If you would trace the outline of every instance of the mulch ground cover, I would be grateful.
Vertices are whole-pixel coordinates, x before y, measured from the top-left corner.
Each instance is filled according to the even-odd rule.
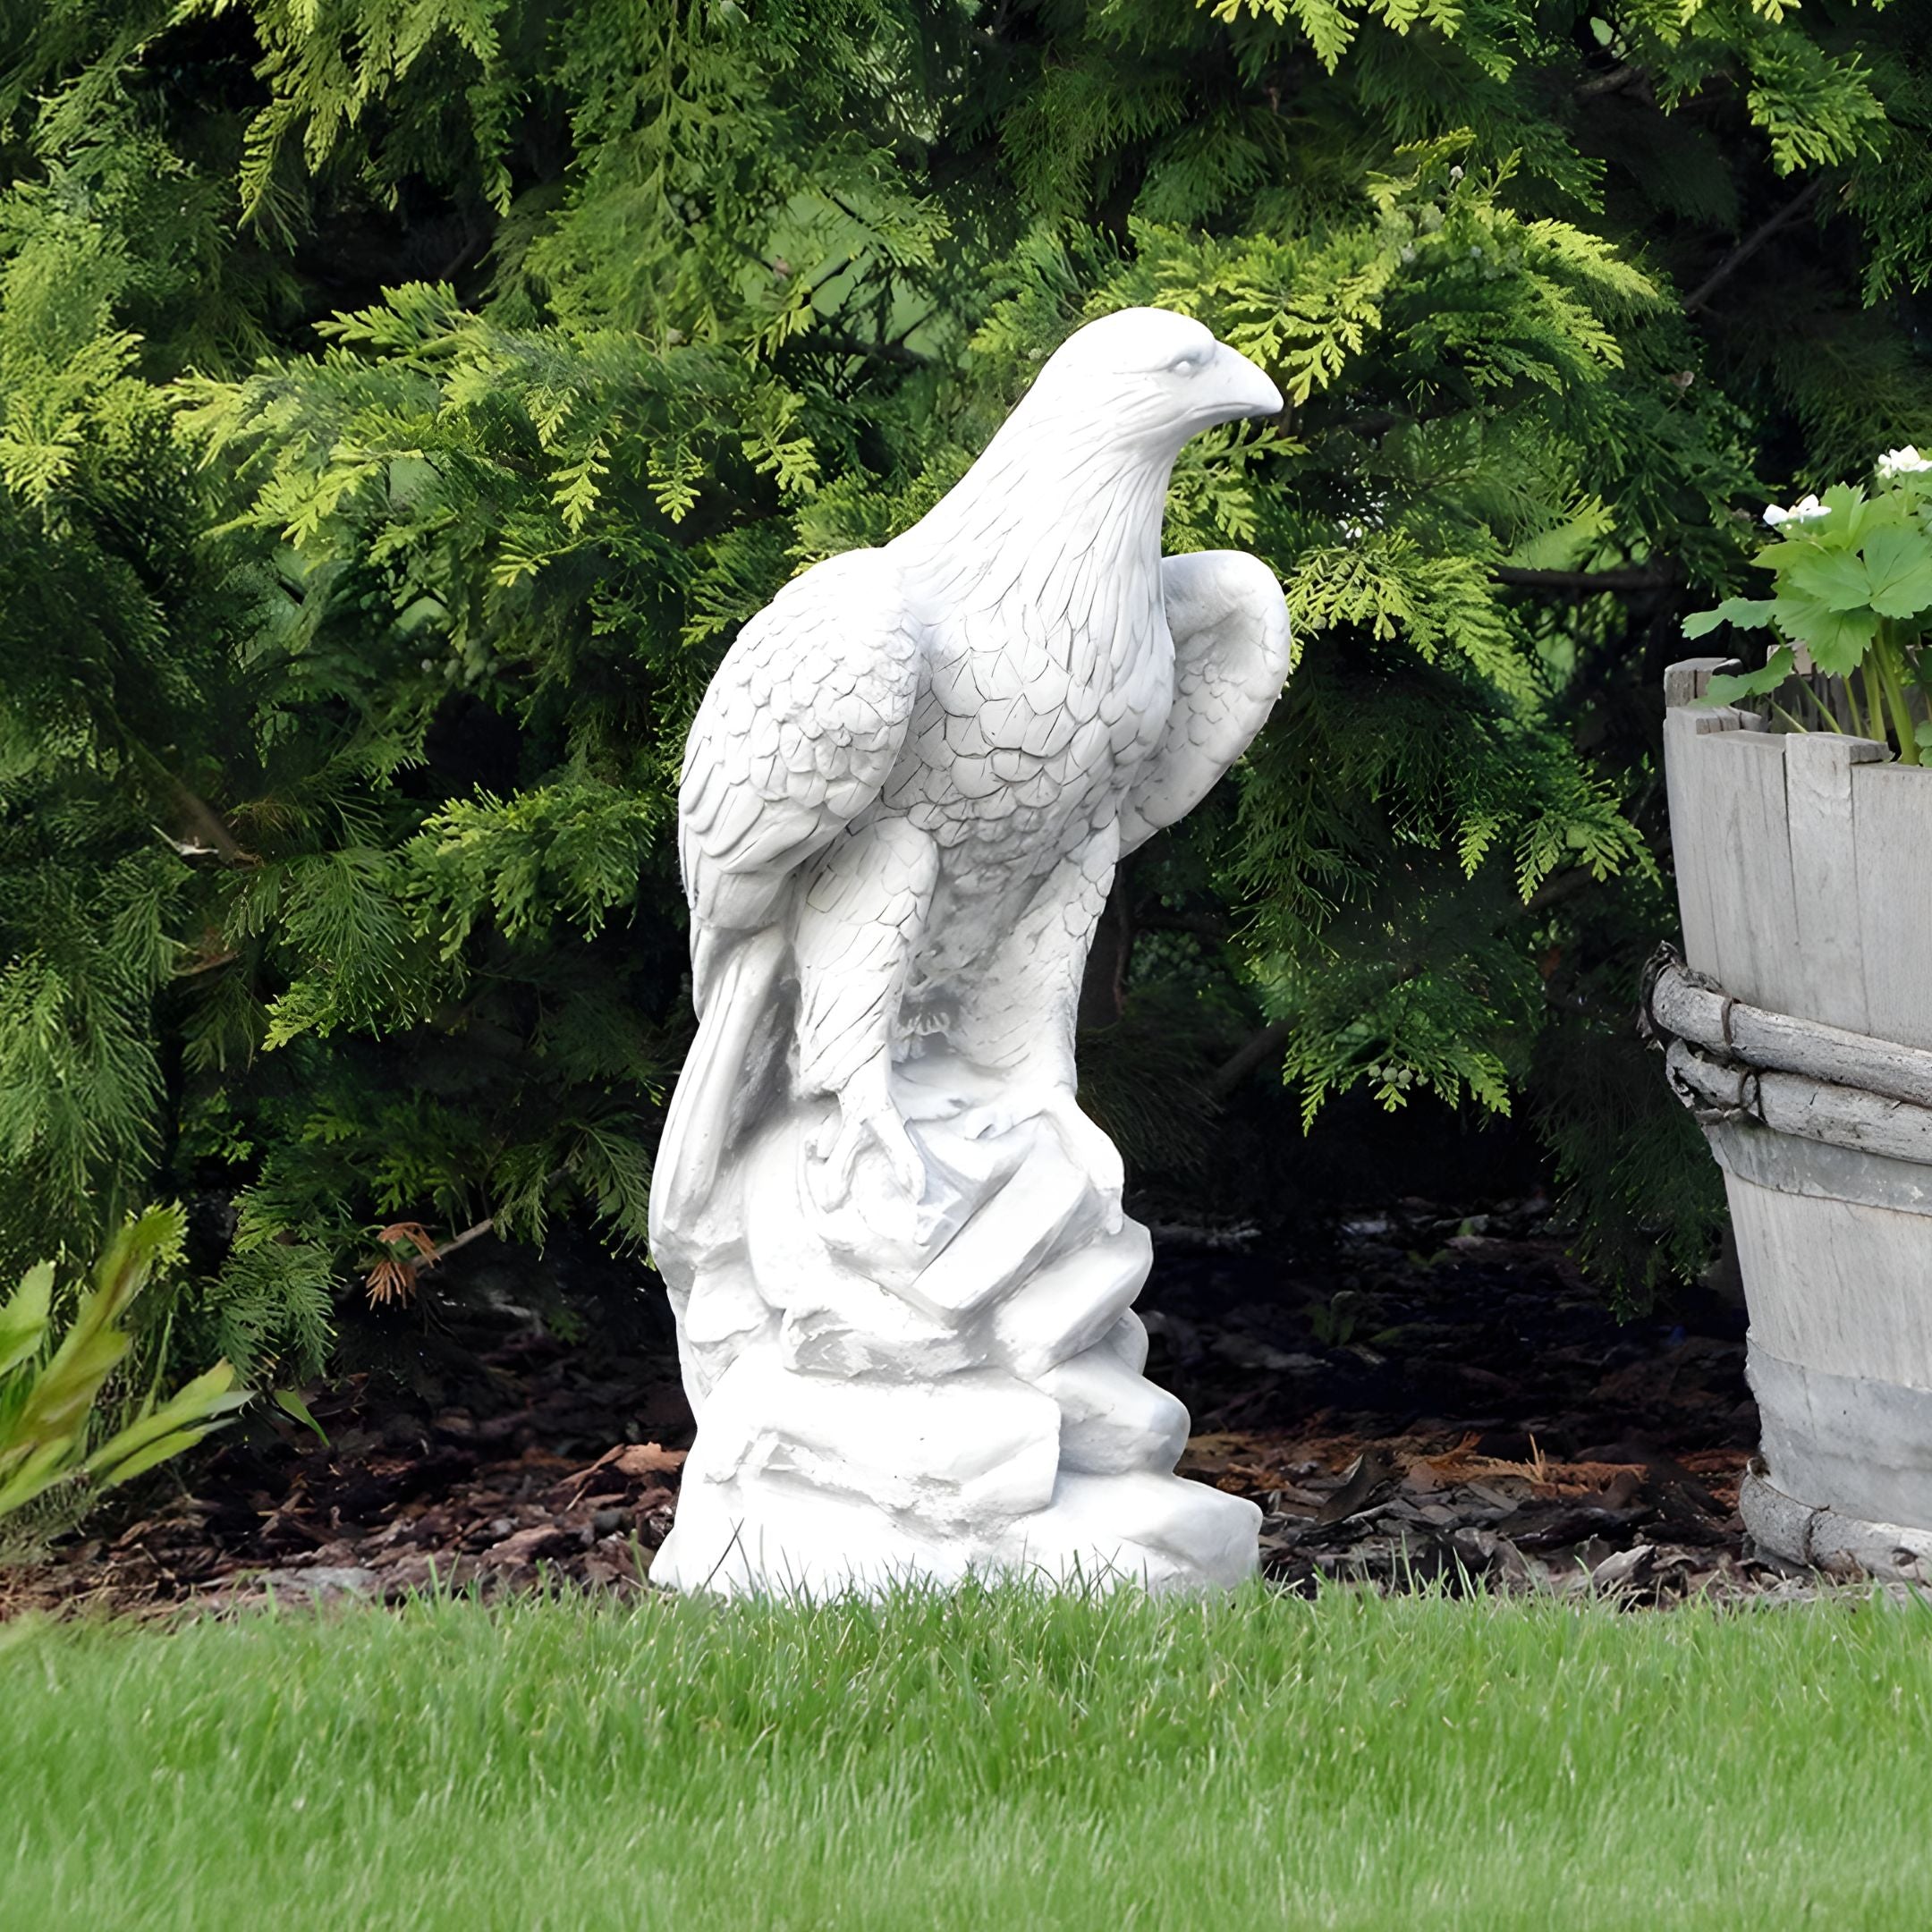
[[[1658,1316],[1621,1325],[1577,1275],[1536,1201],[1454,1214],[1419,1199],[1348,1222],[1304,1252],[1282,1255],[1241,1230],[1157,1230],[1157,1267],[1141,1306],[1152,1336],[1149,1374],[1187,1400],[1197,1428],[1182,1470],[1262,1505],[1264,1573],[1284,1588],[1309,1591],[1324,1578],[1381,1586],[1615,1593],[1630,1604],[1667,1604],[1691,1596],[1809,1596],[1822,1580],[1751,1553],[1736,1514],[1737,1485],[1756,1442],[1757,1417],[1743,1379],[1743,1312],[1700,1291]],[[501,1292],[478,1307],[446,1297],[436,1344],[409,1377],[352,1376],[311,1399],[325,1439],[267,1408],[131,1515],[101,1516],[30,1562],[0,1563],[0,1614],[90,1606],[140,1616],[347,1596],[395,1599],[433,1583],[494,1594],[553,1582],[623,1592],[640,1589],[671,1521],[691,1421],[679,1385],[667,1317],[615,1346],[594,1334],[566,1342]]]

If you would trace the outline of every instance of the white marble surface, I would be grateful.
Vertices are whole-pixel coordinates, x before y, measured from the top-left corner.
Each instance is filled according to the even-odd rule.
[[[1273,383],[1198,323],[1160,309],[1131,309],[1088,325],[1062,346],[967,476],[919,523],[883,547],[831,558],[800,575],[746,626],[709,688],[688,741],[679,811],[699,1030],[672,1104],[653,1188],[652,1249],[676,1309],[684,1379],[699,1423],[675,1524],[652,1576],[679,1589],[828,1591],[1003,1572],[1182,1588],[1234,1583],[1255,1567],[1258,1510],[1174,1475],[1186,1411],[1142,1377],[1147,1337],[1131,1308],[1151,1261],[1146,1232],[1123,1216],[1118,1153],[1075,1104],[1074,1019],[1082,969],[1119,858],[1196,805],[1259,730],[1291,667],[1287,612],[1273,574],[1239,552],[1161,557],[1162,511],[1175,454],[1208,425],[1281,409]]]

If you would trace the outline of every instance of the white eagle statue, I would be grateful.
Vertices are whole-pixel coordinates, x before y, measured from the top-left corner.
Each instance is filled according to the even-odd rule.
[[[1192,318],[1137,308],[1086,325],[1056,352],[966,477],[917,524],[885,546],[827,559],[794,578],[743,630],[710,684],[689,737],[678,804],[699,1031],[670,1106],[653,1184],[652,1247],[677,1315],[682,1372],[699,1423],[675,1524],[652,1576],[683,1589],[838,1591],[1009,1572],[1169,1588],[1233,1582],[1254,1569],[1259,1515],[1252,1504],[1172,1474],[1189,1427],[1184,1407],[1143,1378],[1147,1332],[1131,1309],[1152,1259],[1145,1230],[1123,1217],[1120,1157],[1075,1101],[1074,1021],[1084,962],[1119,860],[1201,800],[1260,730],[1291,668],[1284,594],[1259,560],[1231,551],[1162,557],[1164,502],[1180,448],[1207,427],[1283,408],[1269,377]]]

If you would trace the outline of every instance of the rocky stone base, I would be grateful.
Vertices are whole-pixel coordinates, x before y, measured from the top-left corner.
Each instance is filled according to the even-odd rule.
[[[894,1513],[860,1498],[839,1496],[806,1480],[791,1485],[769,1470],[758,1480],[712,1482],[687,1475],[675,1525],[652,1566],[652,1582],[672,1589],[733,1596],[758,1593],[825,1597],[853,1590],[871,1595],[910,1583],[953,1588],[973,1579],[1024,1578],[1058,1588],[1134,1586],[1162,1593],[1233,1587],[1255,1572],[1262,1513],[1252,1502],[1177,1476],[1142,1471],[1107,1476],[1061,1473],[1044,1506],[1012,1519],[999,1530],[936,1524],[921,1509]]]
[[[1017,1116],[1006,1095],[963,1107],[972,1070],[921,1061],[898,1092],[928,1179],[918,1204],[893,1198],[884,1174],[861,1168],[852,1199],[829,1210],[814,1198],[809,1148],[830,1123],[822,1106],[783,1110],[763,1124],[721,1181],[712,1215],[660,1241],[657,1256],[676,1310],[683,1374],[698,1424],[675,1528],[653,1567],[653,1580],[682,1590],[826,1594],[919,1580],[950,1587],[973,1576],[1024,1574],[1057,1585],[1129,1581],[1156,1589],[1230,1586],[1258,1568],[1260,1512],[1250,1503],[1172,1474],[1189,1436],[1186,1406],[1145,1377],[1148,1335],[1132,1308],[1153,1259],[1148,1231],[1121,1213],[1117,1158],[1070,1100],[1037,1093]]]

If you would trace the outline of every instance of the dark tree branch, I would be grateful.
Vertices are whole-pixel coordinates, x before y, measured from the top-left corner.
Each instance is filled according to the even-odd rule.
[[[1209,1095],[1217,1101],[1225,1101],[1267,1060],[1279,1054],[1293,1033],[1292,1022],[1276,1021],[1251,1035],[1211,1076],[1207,1085]]]
[[[460,270],[469,266],[492,239],[487,233],[479,234],[466,214],[462,219],[462,239],[461,243],[441,266],[428,275],[427,279],[435,283],[451,283]]]
[[[454,1235],[440,1245],[433,1260],[439,1261],[474,1241],[496,1232],[495,1217],[487,1217]]]
[[[1643,77],[1642,70],[1629,64],[1621,64],[1609,72],[1595,76],[1576,88],[1573,97],[1580,101],[1586,101],[1622,90]]]
[[[250,867],[260,864],[258,857],[241,847],[218,813],[195,794],[179,777],[151,758],[145,760],[166,788],[186,826],[182,835],[177,836],[160,826],[155,827],[177,854],[185,859],[217,857],[230,866]]]
[[[461,1038],[465,1045],[508,1063],[525,1068],[532,1058],[528,1042],[506,1028],[478,1017],[462,1006],[452,1004],[437,1008],[430,1017],[430,1023],[449,1037]]]
[[[1490,572],[1498,582],[1514,587],[1585,594],[1613,593],[1628,594],[1667,588],[1678,580],[1675,572],[1665,564],[1595,571],[1544,570],[1498,564]]]
[[[1723,258],[1707,277],[1686,298],[1682,307],[1686,315],[1695,315],[1706,307],[1713,293],[1781,230],[1801,218],[1820,199],[1826,182],[1821,174],[1758,225]]]
[[[805,338],[807,343],[835,352],[908,368],[921,368],[929,365],[928,358],[898,342],[883,341],[869,343],[845,334],[818,331]]]

